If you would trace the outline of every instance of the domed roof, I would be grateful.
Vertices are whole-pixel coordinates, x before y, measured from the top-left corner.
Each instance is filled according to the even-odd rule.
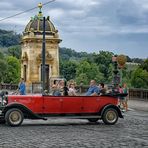
[[[39,35],[43,33],[43,17],[41,9],[42,8],[42,4],[40,3],[38,6],[40,9],[39,13],[33,17],[31,17],[31,19],[28,24],[27,24],[23,33],[25,35],[30,33],[31,32],[35,32],[33,33]],[[54,34],[58,32],[51,21],[50,22],[49,15],[45,20],[45,33],[51,35],[56,35]]]
[[[24,34],[31,32],[37,33],[38,34],[42,34],[43,30],[43,19],[39,18],[33,18],[35,19],[31,19],[30,21],[26,26],[24,32]],[[47,18],[45,21],[45,30],[46,34],[53,34],[57,33],[57,31],[54,26],[52,22]]]

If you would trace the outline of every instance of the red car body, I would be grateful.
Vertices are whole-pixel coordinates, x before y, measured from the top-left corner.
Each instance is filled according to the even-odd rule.
[[[24,118],[35,119],[47,119],[47,118],[52,116],[65,117],[73,117],[86,119],[90,119],[89,121],[95,121],[99,119],[103,119],[105,115],[104,115],[107,110],[111,111],[108,113],[114,113],[108,115],[112,116],[116,114],[118,120],[118,116],[122,118],[123,117],[121,113],[119,108],[117,107],[118,101],[118,97],[113,95],[93,96],[59,96],[39,95],[8,95],[7,98],[7,102],[5,106],[1,107],[1,117],[2,117],[7,121],[9,125],[14,126],[20,125],[21,123],[17,124],[13,123],[10,122],[10,115],[17,115],[11,113],[21,112],[21,115],[18,116],[23,116],[23,120]],[[105,123],[110,124],[114,124],[118,121],[114,121],[109,123],[108,121]]]

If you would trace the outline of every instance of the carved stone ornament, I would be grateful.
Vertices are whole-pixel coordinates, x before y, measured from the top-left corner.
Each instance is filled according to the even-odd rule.
[[[23,62],[27,62],[28,61],[28,57],[27,52],[24,52],[22,58],[21,56],[21,60],[22,64]]]
[[[45,56],[46,61],[53,61],[54,58],[52,56],[47,50]],[[39,56],[36,57],[36,61],[39,62],[41,62],[42,58],[42,54],[41,53],[37,55]]]

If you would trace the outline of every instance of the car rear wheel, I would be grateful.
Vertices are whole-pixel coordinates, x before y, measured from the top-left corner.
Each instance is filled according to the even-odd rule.
[[[100,119],[96,118],[91,118],[87,120],[90,122],[96,122]]]
[[[8,125],[13,126],[17,126],[21,125],[22,121],[23,123],[24,116],[21,110],[16,108],[11,108],[13,109],[10,109],[6,112],[5,116],[5,120]]]
[[[105,110],[102,116],[102,119],[105,124],[113,125],[114,124],[118,121],[118,112],[113,108],[109,108]]]

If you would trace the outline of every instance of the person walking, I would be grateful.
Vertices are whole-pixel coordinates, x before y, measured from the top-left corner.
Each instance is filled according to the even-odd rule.
[[[128,111],[128,101],[127,97],[124,97],[124,106],[126,111]],[[124,83],[123,86],[123,93],[126,94],[128,93],[128,91],[126,83]]]
[[[24,80],[24,78],[21,78],[20,80],[19,87],[19,91],[20,95],[26,95],[26,86]]]

